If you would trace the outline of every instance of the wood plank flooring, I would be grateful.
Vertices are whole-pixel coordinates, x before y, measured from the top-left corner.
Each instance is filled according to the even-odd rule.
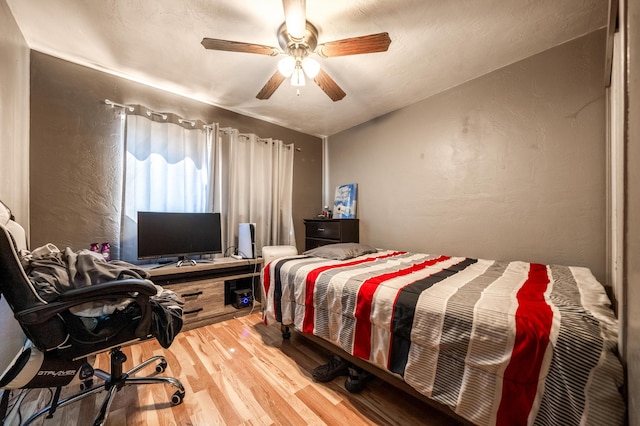
[[[375,377],[359,395],[350,393],[344,389],[344,377],[339,377],[328,383],[316,383],[311,379],[310,370],[327,361],[327,352],[296,334],[290,341],[282,339],[279,326],[264,326],[258,313],[179,333],[170,349],[164,349],[154,340],[123,348],[127,358],[125,370],[154,355],[164,354],[169,364],[165,375],[176,377],[183,383],[186,391],[184,402],[177,406],[171,406],[169,401],[174,389],[167,385],[126,386],[116,395],[106,424],[111,426],[158,425],[350,425],[423,425],[434,426],[457,425],[457,422],[426,404]],[[56,411],[52,419],[41,419],[36,424],[51,426],[91,425],[105,394],[103,392]],[[50,396],[50,390],[34,390],[27,393],[20,407],[23,420]],[[103,353],[97,357],[95,366],[108,371],[108,355]],[[15,410],[5,424],[19,424]],[[78,392],[77,386],[70,386],[62,395]],[[153,374],[153,365],[137,374]]]

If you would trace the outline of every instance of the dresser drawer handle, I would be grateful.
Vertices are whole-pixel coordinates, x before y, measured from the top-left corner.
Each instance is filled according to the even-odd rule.
[[[182,294],[181,297],[187,298],[188,297],[198,296],[203,294],[203,291],[196,291],[198,292]]]
[[[317,231],[322,232],[326,231],[325,230],[324,228],[317,228]]]
[[[183,315],[187,315],[197,313],[203,310],[203,308],[199,308],[189,311],[185,311],[184,310]]]

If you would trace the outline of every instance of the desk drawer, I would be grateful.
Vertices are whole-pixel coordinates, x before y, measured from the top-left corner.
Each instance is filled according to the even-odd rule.
[[[315,222],[306,222],[306,237],[312,238],[316,238],[331,239],[340,240],[341,231],[341,227],[339,222],[326,222],[319,221]]]
[[[185,303],[183,307],[183,317],[185,322],[187,322],[220,314],[224,312],[224,294],[225,284],[223,280],[216,280],[206,279],[204,280],[194,281],[186,283],[167,286],[170,289],[178,294]]]

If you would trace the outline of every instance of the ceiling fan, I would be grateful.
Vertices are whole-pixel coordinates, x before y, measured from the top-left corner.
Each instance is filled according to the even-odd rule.
[[[305,0],[283,0],[285,22],[278,28],[277,35],[280,48],[263,45],[218,39],[204,38],[201,43],[206,49],[246,53],[261,54],[270,56],[287,55],[278,64],[278,69],[256,95],[257,99],[269,99],[286,78],[291,78],[291,84],[295,86],[303,86],[305,82],[305,75],[310,78],[334,101],[340,101],[346,94],[338,85],[320,66],[310,55],[314,53],[323,58],[387,51],[392,40],[386,32],[344,39],[318,44],[318,31],[310,22],[306,21],[306,10]]]

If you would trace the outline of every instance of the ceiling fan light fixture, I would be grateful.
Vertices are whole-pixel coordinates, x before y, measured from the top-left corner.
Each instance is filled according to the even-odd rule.
[[[320,70],[320,64],[316,61],[309,57],[307,57],[302,60],[302,67],[305,73],[308,77],[312,79],[316,77]]]
[[[290,77],[293,73],[296,66],[296,62],[294,58],[289,55],[278,62],[278,69],[281,74],[286,78]]]
[[[301,40],[305,37],[306,17],[306,0],[284,0],[283,4],[285,15],[286,28],[289,35],[296,40]]]
[[[298,62],[295,67],[291,76],[291,85],[294,86],[303,86],[305,85],[305,81],[304,72],[299,62]]]

